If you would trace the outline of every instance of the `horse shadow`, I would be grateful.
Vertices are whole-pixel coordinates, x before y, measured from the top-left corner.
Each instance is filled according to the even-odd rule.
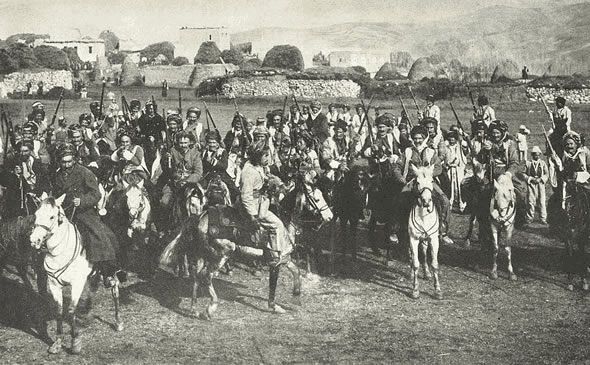
[[[50,345],[51,341],[47,332],[47,322],[51,317],[51,313],[49,299],[28,288],[18,280],[13,280],[4,276],[0,276],[0,325],[9,328],[20,330]]]
[[[188,278],[180,278],[164,271],[158,271],[151,281],[143,281],[127,286],[124,290],[155,299],[163,307],[175,313],[184,317],[194,317],[188,308],[182,308],[183,299],[191,300],[193,283],[192,279]],[[256,300],[265,301],[264,298],[254,295],[247,294],[242,292],[243,289],[248,289],[246,285],[238,284],[219,277],[214,277],[213,282],[216,292],[220,300],[231,302],[235,302],[260,311],[264,310],[246,301],[245,298],[251,298]],[[199,301],[198,308],[202,307],[205,299],[209,301],[204,292],[205,288],[199,287]]]

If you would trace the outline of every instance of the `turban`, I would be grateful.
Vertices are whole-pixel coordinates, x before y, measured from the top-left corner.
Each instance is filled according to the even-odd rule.
[[[416,125],[418,126],[413,127],[411,131],[411,136],[418,134],[422,135],[424,137],[428,136],[428,133],[425,127],[420,125]]]

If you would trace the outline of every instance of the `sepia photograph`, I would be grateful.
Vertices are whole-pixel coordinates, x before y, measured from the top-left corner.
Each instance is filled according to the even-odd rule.
[[[583,0],[247,0],[84,0],[0,0],[0,364],[590,364],[590,148],[584,139],[590,131],[590,2]]]

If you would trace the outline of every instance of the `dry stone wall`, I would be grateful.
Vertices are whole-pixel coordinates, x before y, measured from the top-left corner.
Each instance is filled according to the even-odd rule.
[[[560,89],[548,87],[542,87],[538,88],[528,87],[526,91],[529,100],[534,101],[541,97],[550,102],[554,102],[554,99],[559,96],[564,97],[568,103],[575,104],[586,104],[590,103],[590,88],[570,89]]]
[[[222,76],[226,75],[226,69],[231,72],[240,69],[232,64],[221,65],[223,64],[200,64],[192,65],[177,66],[168,65],[160,66],[145,66],[140,68],[140,73],[145,77],[145,85],[160,87],[165,79],[170,87],[183,87],[196,86],[202,81],[208,78]],[[192,84],[189,84],[190,78],[194,71],[195,75]]]
[[[335,97],[351,97],[355,98],[360,95],[361,87],[355,82],[348,80],[299,80],[275,78],[250,78],[246,79],[240,78],[233,78],[228,81],[229,88],[224,87],[223,90],[228,90],[237,96],[268,96],[287,95],[293,92],[296,96],[306,98]]]
[[[41,80],[43,83],[43,92],[45,93],[55,87],[62,87],[69,90],[73,89],[73,77],[71,71],[59,70],[46,70],[48,71],[30,72],[16,72],[4,75],[3,80],[0,84],[0,98],[6,98],[9,93],[24,91],[26,91],[27,87],[26,85],[30,82],[32,86],[29,92],[31,94],[36,94],[38,89],[38,84]]]

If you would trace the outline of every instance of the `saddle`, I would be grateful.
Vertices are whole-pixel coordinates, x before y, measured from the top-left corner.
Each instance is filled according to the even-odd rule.
[[[253,225],[248,223],[238,209],[227,205],[214,205],[207,208],[208,218],[208,236],[212,239],[226,239],[235,242],[239,242],[244,245],[257,246],[262,237],[262,230],[257,228],[253,228]]]

